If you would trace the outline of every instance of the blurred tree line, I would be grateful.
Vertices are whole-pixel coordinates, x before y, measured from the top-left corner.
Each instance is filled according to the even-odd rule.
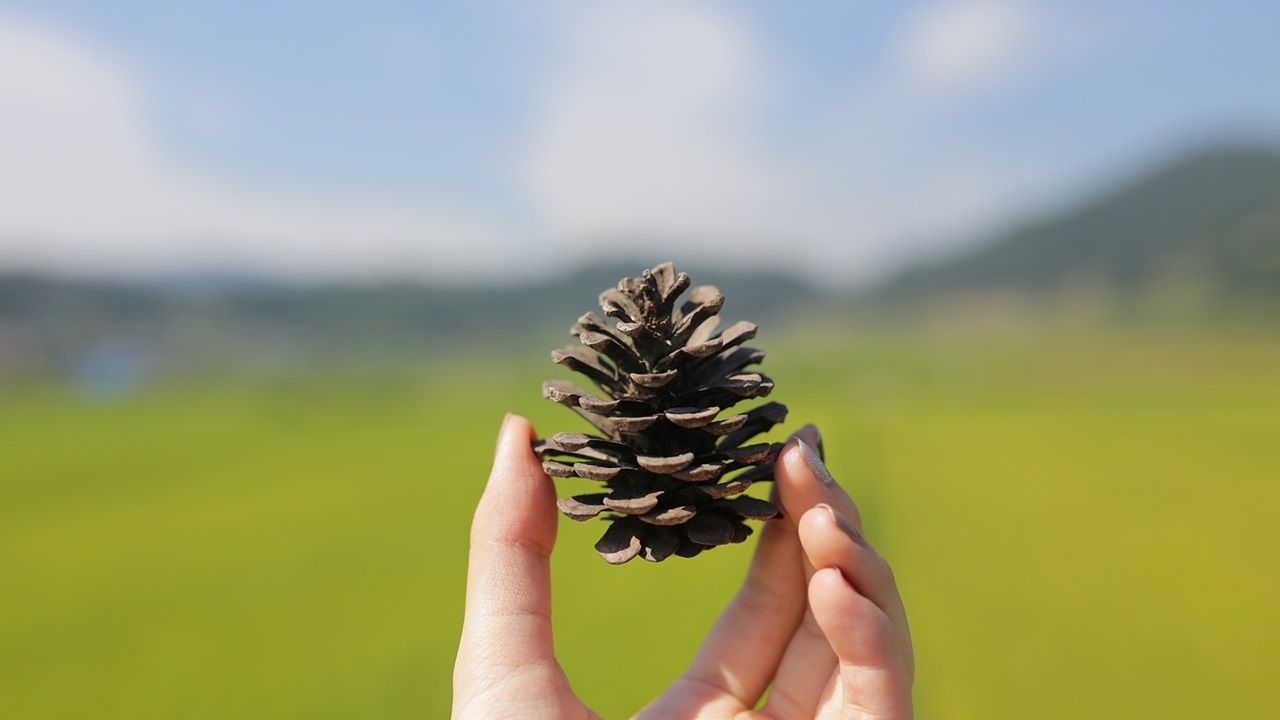
[[[1280,316],[1280,154],[1265,148],[1229,148],[1190,155],[1069,210],[968,246],[968,251],[917,266],[870,288],[822,291],[786,274],[683,266],[697,284],[715,284],[727,295],[726,318],[768,323],[807,324],[839,333],[855,328],[944,326],[967,333],[984,325],[1066,323],[1093,325],[1173,322],[1196,326],[1231,324],[1277,327]],[[594,307],[597,292],[668,257],[600,265],[522,285],[433,286],[406,282],[362,285],[294,285],[239,276],[210,274],[132,283],[63,279],[45,276],[0,274],[0,380],[44,376],[63,377],[92,388],[127,389],[151,377],[183,373],[295,371],[298,367],[395,365],[476,352],[548,348],[563,339],[572,320]]]
[[[204,277],[131,284],[69,280],[29,276],[0,276],[0,377],[43,372],[73,373],[96,370],[84,364],[140,364],[145,374],[231,370],[248,371],[317,366],[398,364],[490,350],[498,351],[571,342],[567,329],[580,314],[595,309],[597,293],[657,262],[597,266],[535,284],[440,287],[406,282],[362,285],[291,285],[232,277]],[[686,268],[696,283],[717,285],[729,298],[726,315],[763,322],[811,301],[818,291],[795,279],[780,274],[713,271]]]

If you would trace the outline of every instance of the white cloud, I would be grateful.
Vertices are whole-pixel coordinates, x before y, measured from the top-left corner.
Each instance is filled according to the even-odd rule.
[[[507,70],[515,77],[538,76],[520,89],[530,114],[513,118],[519,150],[506,160],[512,175],[487,178],[503,197],[476,195],[466,207],[431,200],[411,204],[289,190],[261,191],[184,167],[157,141],[147,113],[152,97],[144,71],[66,29],[0,18],[0,265],[135,274],[206,265],[267,271],[293,276],[418,275],[465,279],[479,275],[513,275],[548,257],[548,243],[569,259],[642,254],[648,259],[768,265],[833,280],[866,279],[916,253],[987,228],[1029,194],[1026,179],[1011,171],[1021,160],[1000,157],[946,131],[952,102],[1046,66],[1046,58],[1064,57],[1059,32],[1045,34],[1047,11],[1030,12],[1012,0],[969,0],[933,5],[910,17],[888,52],[842,80],[861,83],[841,91],[838,67],[818,97],[788,93],[787,61],[768,41],[771,28],[751,25],[751,15],[728,3],[655,0],[643,3],[576,3],[545,11],[553,55],[545,64]],[[189,105],[210,114],[205,132],[234,138],[254,117],[227,88],[187,90]],[[528,221],[518,229],[488,221],[523,214]],[[423,68],[431,49],[409,64]],[[803,113],[781,105],[801,101]]]
[[[510,272],[516,265],[501,234],[478,214],[464,208],[315,196],[291,192],[255,192],[185,169],[158,145],[146,116],[148,97],[144,74],[114,54],[63,29],[0,14],[0,168],[0,265],[91,272],[132,273],[176,270],[202,264],[273,272],[293,276],[382,274],[447,276],[459,271],[474,274]]]
[[[642,237],[653,251],[706,258],[733,246],[741,259],[760,260],[776,253],[777,244],[753,243],[805,234],[791,214],[804,190],[793,182],[794,171],[771,149],[764,125],[773,82],[772,67],[741,17],[716,4],[661,1],[629,4],[613,3],[575,7],[557,39],[558,54],[539,89],[520,174],[525,192],[548,234],[583,254],[625,253],[627,248],[607,242]]]
[[[911,57],[914,87],[904,93],[896,57],[886,58],[879,79],[841,112],[813,97],[813,114],[835,119],[783,144],[778,130],[782,62],[731,7],[705,3],[650,2],[631,4],[594,4],[569,16],[559,39],[559,53],[543,83],[522,171],[527,195],[550,234],[579,256],[634,255],[638,246],[655,256],[773,266],[831,281],[865,280],[942,241],[978,231],[1009,201],[998,169],[939,152],[926,167],[904,165],[901,157],[919,154],[910,144],[929,131],[930,82],[976,82],[975,73],[992,73],[1019,50],[1025,19],[1002,14],[1003,3],[945,13],[910,24],[901,45],[923,56]],[[963,38],[943,37],[945,48],[934,47],[941,32],[936,24],[958,19]],[[936,77],[933,64],[967,63],[964,76]]]
[[[909,79],[927,89],[944,91],[969,90],[997,84],[1018,72],[1034,49],[1034,42],[1041,29],[1039,19],[1030,6],[1014,0],[949,0],[925,6],[914,15],[899,40],[897,55]]]

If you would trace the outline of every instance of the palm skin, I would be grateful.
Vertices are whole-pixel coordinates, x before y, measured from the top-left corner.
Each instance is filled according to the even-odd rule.
[[[827,471],[814,448],[821,444],[815,427],[800,430],[779,456],[773,500],[781,505],[785,518],[766,522],[745,583],[716,622],[688,669],[658,698],[635,715],[639,720],[794,720],[818,718],[910,720],[914,662],[905,612],[889,565],[862,537],[858,509]],[[580,720],[599,718],[576,697],[552,647],[549,557],[556,537],[555,488],[529,447],[535,432],[525,419],[508,415],[500,432],[494,466],[472,526],[465,620],[454,676],[454,720],[501,718]],[[755,709],[767,688],[770,694],[762,707]]]

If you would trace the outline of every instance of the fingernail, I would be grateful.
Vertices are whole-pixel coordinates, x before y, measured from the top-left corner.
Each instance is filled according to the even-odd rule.
[[[495,445],[495,449],[494,452],[496,457],[499,448],[502,446],[503,440],[509,428],[511,421],[514,416],[513,413],[507,412],[504,416],[499,431]]]
[[[827,486],[835,484],[835,481],[827,468],[818,452],[804,442],[803,440],[797,439],[797,442],[800,448],[806,464],[809,468],[819,480],[822,485]]]
[[[806,427],[811,428],[816,440],[816,449],[820,458],[825,458],[825,452],[823,439],[820,431],[816,424],[809,423]]]
[[[856,542],[861,543],[865,542],[862,535],[855,525],[838,512],[831,506],[821,502],[818,506],[824,508],[838,527]]]

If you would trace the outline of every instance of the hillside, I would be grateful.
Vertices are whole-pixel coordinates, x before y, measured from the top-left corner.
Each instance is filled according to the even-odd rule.
[[[1236,149],[1203,153],[1184,159],[1059,216],[1013,230],[967,254],[912,269],[871,290],[863,300],[877,308],[897,308],[943,302],[961,295],[1000,292],[1039,297],[1084,286],[1100,289],[1121,300],[1156,294],[1173,286],[1194,287],[1197,294],[1215,303],[1242,305],[1259,301],[1272,302],[1280,293],[1280,155],[1270,151]]]
[[[941,314],[947,326],[965,329],[1009,319],[1039,323],[1059,315],[1090,323],[1169,321],[1215,324],[1226,320],[1273,324],[1280,315],[1280,153],[1237,149],[1202,153],[1170,165],[1056,217],[1013,230],[967,254],[912,269],[859,296],[826,297],[794,278],[776,273],[685,267],[697,283],[718,285],[727,295],[726,318],[758,321],[767,327],[802,316],[831,326],[934,318]],[[467,352],[543,349],[568,341],[567,328],[580,313],[593,309],[598,291],[652,263],[638,262],[590,268],[517,286],[431,286],[408,283],[368,285],[290,285],[253,278],[207,274],[126,284],[0,274],[0,378],[50,373],[112,385],[163,374],[226,369],[282,369],[331,364],[400,363]]]
[[[520,286],[433,286],[411,283],[298,286],[249,278],[196,276],[130,284],[0,274],[0,377],[46,372],[95,379],[105,375],[110,384],[156,374],[329,365],[399,364],[467,352],[548,349],[571,342],[567,328],[584,312],[596,309],[597,294],[623,277],[638,274],[647,264],[598,266]],[[788,276],[766,272],[747,273],[683,267],[697,284],[716,284],[726,295],[725,318],[769,323],[811,302],[817,291]]]

